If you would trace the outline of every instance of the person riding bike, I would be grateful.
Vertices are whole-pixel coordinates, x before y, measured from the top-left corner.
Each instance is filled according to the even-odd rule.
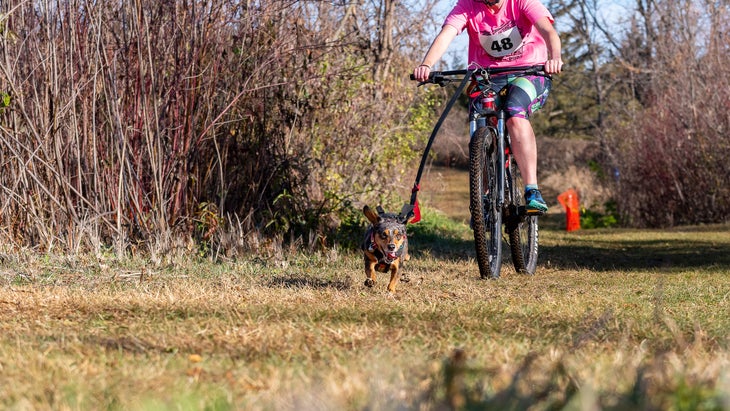
[[[562,69],[560,38],[553,26],[554,18],[540,0],[459,0],[446,18],[441,30],[429,48],[421,64],[413,70],[415,80],[426,81],[432,68],[440,59],[456,36],[466,29],[469,37],[468,57],[470,68],[517,67],[543,64],[547,75],[560,73]],[[492,76],[492,87],[499,96],[500,89],[507,88],[500,98],[506,98],[505,103],[508,118],[506,124],[511,140],[511,147],[525,184],[525,199],[528,210],[544,212],[548,209],[539,189],[537,175],[537,154],[536,137],[528,117],[544,105],[552,85],[550,77],[535,75],[508,75]]]

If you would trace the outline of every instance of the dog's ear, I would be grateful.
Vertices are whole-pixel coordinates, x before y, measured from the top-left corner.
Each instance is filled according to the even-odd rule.
[[[376,208],[377,214],[381,216],[386,213],[385,212],[385,211],[380,204]]]
[[[372,224],[376,224],[380,221],[380,217],[367,205],[365,205],[363,209],[363,213]]]
[[[414,206],[409,204],[405,204],[400,212],[398,216],[398,220],[400,223],[405,224],[409,223],[415,218],[414,207]]]

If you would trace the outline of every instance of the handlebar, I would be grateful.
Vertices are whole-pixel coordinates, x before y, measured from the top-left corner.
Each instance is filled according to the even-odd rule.
[[[437,84],[443,87],[448,83],[454,80],[449,77],[480,74],[487,78],[492,75],[508,73],[519,73],[527,75],[541,75],[551,77],[544,72],[544,65],[536,65],[532,66],[504,67],[466,69],[443,71],[433,71],[429,73],[428,80],[419,83],[419,86],[425,84]],[[411,72],[410,80],[416,80]]]

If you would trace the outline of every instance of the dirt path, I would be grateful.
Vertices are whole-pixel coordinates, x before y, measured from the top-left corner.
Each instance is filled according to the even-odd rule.
[[[425,207],[436,209],[455,220],[468,224],[469,220],[469,200],[468,171],[454,168],[433,166],[425,171],[421,181],[421,190],[419,194],[419,202]],[[563,229],[565,222],[565,214],[556,197],[556,190],[548,188],[545,192],[545,196],[550,208],[546,216],[541,217],[541,228],[548,228]]]
[[[424,206],[437,209],[443,212],[450,217],[458,221],[468,223],[469,219],[469,198],[468,175],[467,171],[453,168],[441,167],[431,167],[424,172],[421,183],[421,191],[419,195],[419,200]]]

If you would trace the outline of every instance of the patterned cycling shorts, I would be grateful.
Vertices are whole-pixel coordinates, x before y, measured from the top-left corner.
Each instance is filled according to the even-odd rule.
[[[542,108],[546,101],[552,85],[552,80],[545,76],[534,75],[522,76],[505,75],[491,78],[492,84],[492,88],[498,95],[497,105],[504,102],[508,117],[515,117],[528,119],[531,114]]]

